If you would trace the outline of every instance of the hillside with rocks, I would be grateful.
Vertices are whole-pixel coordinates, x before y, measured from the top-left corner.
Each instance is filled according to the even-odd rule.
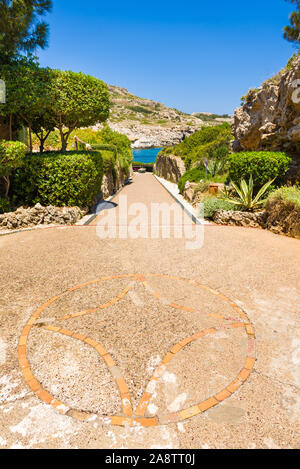
[[[234,119],[234,131],[235,137],[234,148],[236,151],[241,150],[276,150],[289,152],[293,158],[293,163],[290,173],[291,180],[300,180],[300,54],[290,60],[286,68],[281,71],[274,77],[267,81],[259,88],[254,90],[250,90],[244,98],[244,103],[240,108],[236,109]]]
[[[226,121],[228,116],[222,117],[210,113],[188,114],[173,108],[168,107],[161,103],[153,100],[140,98],[134,95],[124,88],[109,85],[110,96],[111,100],[111,110],[108,125],[114,130],[124,134],[131,140],[133,148],[151,148],[167,146],[176,144],[199,129],[204,125],[218,125],[222,121]],[[199,116],[205,115],[204,120]]]

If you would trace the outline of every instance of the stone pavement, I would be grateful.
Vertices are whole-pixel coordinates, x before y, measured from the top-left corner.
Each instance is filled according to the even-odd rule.
[[[88,226],[61,227],[23,232],[0,237],[1,290],[0,304],[0,448],[295,448],[299,446],[297,427],[299,415],[299,374],[300,244],[298,240],[275,235],[264,230],[204,225],[204,246],[194,250],[186,249],[186,240],[174,237],[153,239],[103,239],[99,237],[99,224],[109,212],[116,214],[118,224],[125,224],[124,214],[119,219],[120,198],[126,195],[128,206],[138,201],[148,207],[153,203],[174,204],[173,200],[151,174],[138,175]],[[134,209],[126,223],[133,219]]]

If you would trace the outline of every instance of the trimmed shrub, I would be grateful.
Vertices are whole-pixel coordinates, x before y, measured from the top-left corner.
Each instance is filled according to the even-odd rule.
[[[203,199],[202,202],[204,205],[204,217],[207,218],[213,218],[214,215],[217,210],[227,210],[225,211],[233,210],[235,211],[240,210],[237,206],[221,198],[211,196]]]
[[[228,169],[229,173],[229,177],[234,183],[239,183],[241,179],[249,180],[249,179],[252,174],[254,186],[254,190],[258,190],[266,183],[276,177],[274,184],[276,187],[284,182],[284,177],[290,165],[292,160],[286,153],[280,152],[274,152],[262,151],[260,152],[241,152],[230,155],[228,159],[229,163]]]
[[[10,212],[10,203],[7,199],[3,198],[0,198],[0,214],[1,214],[5,213]]]
[[[0,175],[9,175],[13,169],[17,168],[17,167],[22,165],[22,162],[25,156],[26,150],[26,146],[24,143],[17,141],[0,141]]]
[[[117,159],[117,155],[118,155],[117,149],[115,145],[103,144],[92,144],[92,148],[93,150],[102,151],[107,151],[112,152],[114,157],[114,161],[118,160]]]
[[[9,192],[10,186],[10,176],[13,171],[14,170],[23,164],[24,159],[26,151],[26,145],[18,141],[0,141],[0,177],[4,183],[4,190],[3,194],[6,198]]]
[[[68,206],[73,206],[86,207],[91,205],[94,199],[101,190],[101,186],[103,174],[103,158],[100,152],[94,151],[83,151],[79,152],[53,152],[38,154],[26,155],[23,166],[17,169],[15,173],[13,185],[13,199],[16,204],[34,205],[39,202],[43,205]]]

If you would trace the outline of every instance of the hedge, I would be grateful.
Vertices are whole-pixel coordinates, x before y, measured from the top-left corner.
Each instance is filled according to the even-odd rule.
[[[0,197],[0,214],[1,214],[5,213],[10,212],[10,201],[5,198]]]
[[[260,189],[265,183],[274,178],[276,178],[274,184],[277,186],[284,184],[284,177],[290,165],[292,160],[286,153],[280,152],[275,152],[262,151],[258,152],[241,152],[230,155],[228,159],[229,164],[228,168],[229,174],[229,178],[234,182],[239,183],[241,179],[249,180],[251,174],[252,174],[255,190]]]
[[[66,206],[74,206],[87,207],[92,205],[94,199],[100,191],[103,177],[103,157],[100,152],[94,151],[74,151],[70,152],[47,152],[40,154],[27,154],[24,160],[23,166],[17,169],[14,176],[13,185],[13,202],[17,205],[33,205],[39,202],[43,205]]]

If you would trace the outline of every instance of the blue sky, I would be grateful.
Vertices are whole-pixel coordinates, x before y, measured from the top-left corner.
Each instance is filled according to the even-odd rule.
[[[240,98],[251,88],[256,87],[284,67],[295,48],[282,38],[282,29],[289,21],[289,15],[294,6],[282,0],[252,0],[176,1],[152,0],[148,2],[137,1],[65,0],[53,0],[54,6],[52,13],[46,16],[50,26],[49,48],[38,53],[41,65],[68,70],[80,71],[96,76],[111,84],[124,87],[133,93],[144,98],[153,99],[186,112],[200,112],[231,113],[240,103]]]

